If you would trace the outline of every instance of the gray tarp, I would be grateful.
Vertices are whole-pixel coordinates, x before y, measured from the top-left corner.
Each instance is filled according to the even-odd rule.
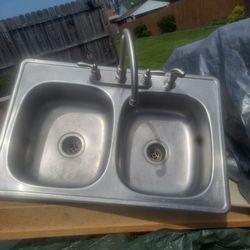
[[[206,75],[210,75],[219,79],[221,83],[225,135],[226,137],[227,158],[228,172],[231,179],[237,181],[241,192],[250,203],[250,18],[245,20],[230,24],[219,28],[206,39],[181,47],[175,50],[165,65],[165,70],[169,70],[176,67],[184,70],[187,74]]]

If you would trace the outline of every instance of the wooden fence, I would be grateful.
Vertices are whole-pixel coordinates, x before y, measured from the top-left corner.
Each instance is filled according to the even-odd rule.
[[[53,7],[39,11],[0,21],[0,71],[14,66],[25,58],[38,58],[58,60],[73,62],[82,61],[86,61],[90,63],[94,62],[103,65],[112,65],[116,63],[116,57],[115,48],[109,35],[108,22],[103,13],[102,6],[97,2],[80,0],[67,4]]]
[[[137,25],[141,24],[145,24],[150,32],[154,35],[161,33],[158,28],[157,23],[162,17],[171,15],[175,16],[177,27],[178,29],[182,29],[202,26],[208,24],[210,20],[217,19],[227,17],[234,7],[238,4],[244,4],[246,0],[185,0],[181,0],[171,5],[153,13],[139,18],[129,23],[124,24],[119,27],[120,30],[124,28],[128,28],[132,31]]]

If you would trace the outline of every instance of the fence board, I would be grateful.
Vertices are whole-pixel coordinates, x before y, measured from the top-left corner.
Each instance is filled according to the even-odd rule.
[[[181,0],[153,13],[136,19],[134,21],[124,24],[119,27],[120,30],[127,28],[133,31],[135,27],[141,24],[145,24],[150,32],[154,35],[158,35],[160,32],[157,25],[158,21],[165,16],[171,15],[175,16],[177,27],[179,29],[189,28],[207,25],[210,20],[215,19],[227,17],[234,7],[238,4],[246,4],[244,3],[250,0],[219,0],[215,1],[203,0]]]
[[[23,59],[28,57],[35,58],[44,58],[76,62],[80,60],[106,65],[111,65],[116,63],[116,54],[109,35],[108,24],[104,22],[102,7],[98,1],[92,1],[91,6],[87,0],[79,0],[77,1],[26,14],[0,21],[0,70],[4,70],[17,64]]]

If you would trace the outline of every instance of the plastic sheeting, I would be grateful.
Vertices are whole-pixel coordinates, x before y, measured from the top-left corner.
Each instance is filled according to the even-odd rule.
[[[245,20],[224,26],[219,28],[206,39],[181,47],[175,50],[165,65],[165,70],[169,70],[176,67],[184,70],[187,74],[204,75],[210,75],[215,77],[220,80],[221,84],[224,125],[226,139],[227,159],[228,171],[230,178],[237,182],[241,192],[246,199],[250,202],[250,18]]]
[[[225,229],[221,230],[206,230],[186,232],[160,231],[141,235],[127,234],[123,234],[89,237],[65,238],[51,239],[25,240],[18,242],[10,242],[0,243],[0,249],[9,250],[87,250],[118,250],[177,250],[199,250],[201,249],[206,250],[241,249],[250,249],[250,231],[241,229]]]

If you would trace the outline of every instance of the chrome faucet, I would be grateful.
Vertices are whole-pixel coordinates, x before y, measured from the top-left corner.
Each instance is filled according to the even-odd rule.
[[[131,73],[131,90],[132,92],[129,101],[130,106],[135,106],[138,102],[138,71],[135,52],[133,41],[130,31],[128,29],[124,29],[122,33],[121,41],[120,58],[116,73],[116,77],[119,83],[125,83],[126,81],[126,72],[125,61],[125,57],[126,47],[128,50],[130,63]]]

